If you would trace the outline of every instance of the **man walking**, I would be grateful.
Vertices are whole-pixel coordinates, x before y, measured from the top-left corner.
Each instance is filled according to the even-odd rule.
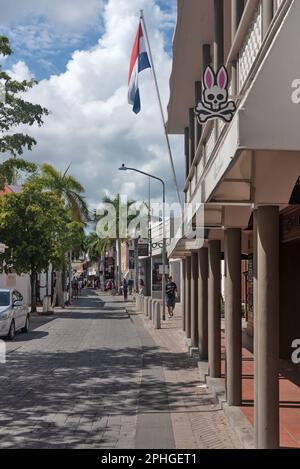
[[[123,289],[124,301],[127,301],[128,295],[128,284],[126,280],[127,279],[124,279],[123,284]]]
[[[168,283],[167,281],[166,288],[167,304],[169,317],[173,317],[173,315],[177,293],[177,287],[176,283],[173,282],[172,276],[168,276]]]

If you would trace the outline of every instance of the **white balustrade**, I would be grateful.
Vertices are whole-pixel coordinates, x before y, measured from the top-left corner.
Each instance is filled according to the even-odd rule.
[[[273,0],[273,7],[274,15],[283,3],[286,0]]]
[[[257,56],[262,43],[262,8],[261,1],[256,10],[252,21],[249,26],[245,39],[240,51],[238,59],[238,80],[239,90],[240,92],[248,76],[252,66]]]

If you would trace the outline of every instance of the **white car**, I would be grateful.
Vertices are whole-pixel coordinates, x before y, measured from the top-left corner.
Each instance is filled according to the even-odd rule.
[[[13,340],[15,336],[16,331],[20,330],[26,333],[29,329],[29,318],[28,307],[25,303],[23,297],[20,292],[12,288],[0,288],[0,336],[6,336],[8,339]]]

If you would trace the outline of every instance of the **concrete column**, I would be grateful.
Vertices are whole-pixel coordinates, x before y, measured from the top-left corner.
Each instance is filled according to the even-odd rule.
[[[231,38],[232,42],[233,42],[243,13],[244,7],[244,0],[231,0]]]
[[[185,173],[186,171],[185,178],[187,178],[188,177],[190,165],[189,167],[189,127],[186,127],[184,131],[184,144],[185,162]]]
[[[258,338],[257,327],[258,321],[257,317],[258,305],[258,290],[257,267],[257,210],[254,210],[253,215],[253,339],[254,361],[254,431],[255,447],[258,448],[258,417],[257,413],[258,407],[256,404],[258,401],[258,376],[257,369],[258,347],[257,348],[258,343],[257,338]]]
[[[214,0],[214,45],[213,43],[214,51],[214,65],[215,71],[224,61],[224,19],[223,0]]]
[[[238,78],[237,67],[237,63],[234,59],[231,64],[231,85],[232,95],[235,96],[238,94]]]
[[[208,248],[201,248],[198,253],[199,280],[198,281],[198,343],[200,358],[203,360],[207,360],[208,356]]]
[[[195,125],[195,136],[194,140],[195,148],[195,155],[197,150],[201,136],[202,132],[202,126],[199,124],[197,119],[196,118],[194,119]],[[200,102],[202,95],[202,83],[201,81],[197,81],[196,83],[195,81],[195,105],[196,105]]]
[[[194,108],[190,108],[189,111],[189,170],[191,166],[194,158],[195,152],[195,117]]]
[[[186,286],[186,260],[184,259],[182,259],[182,273],[181,290],[181,294],[182,314],[182,330],[185,331],[186,329],[186,294],[185,290]]]
[[[194,349],[198,347],[198,252],[193,252],[191,256],[191,345]]]
[[[216,378],[221,376],[221,318],[220,311],[221,289],[221,272],[220,249],[220,240],[210,240],[208,250],[209,273],[208,282],[208,352],[209,372],[210,376]]]
[[[255,331],[257,335],[257,355],[256,359],[257,389],[257,400],[255,404],[257,408],[257,436],[258,448],[262,449],[269,448],[278,448],[279,444],[279,381],[278,376],[279,354],[279,211],[277,206],[260,206],[257,211],[257,252],[258,296],[257,325]]]
[[[226,283],[225,312],[225,328],[226,350],[226,379],[227,401],[228,405],[233,406],[240,406],[242,399],[242,328],[241,305],[241,230],[237,228],[226,229],[224,234],[225,248],[226,277],[225,279]]]
[[[186,294],[185,303],[185,309],[186,313],[185,317],[186,329],[186,336],[187,338],[191,338],[191,258],[189,255],[186,259],[186,285],[185,290]]]
[[[202,55],[203,71],[203,73],[207,65],[209,65],[211,62],[211,48],[210,44],[203,44],[202,49]]]
[[[264,38],[267,32],[272,20],[273,16],[273,0],[263,0],[262,5],[262,30],[263,38]]]

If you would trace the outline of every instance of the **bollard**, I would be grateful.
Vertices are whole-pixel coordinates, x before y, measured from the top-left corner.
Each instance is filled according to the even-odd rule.
[[[157,300],[157,302],[155,302],[155,306],[154,313],[155,311],[154,320],[154,328],[157,329],[161,329],[161,317],[160,304]]]
[[[143,314],[144,311],[144,296],[142,295],[140,295],[140,301],[141,309],[140,309]]]
[[[136,298],[136,310],[137,312],[141,311],[141,298],[139,294],[137,294],[135,298]]]
[[[152,297],[149,297],[148,304],[148,311],[149,319],[152,320],[152,307],[153,301]]]
[[[155,313],[157,301],[158,300],[154,299],[152,301],[152,321],[154,326],[155,322],[155,317],[156,313]]]
[[[147,317],[148,315],[148,297],[146,296],[144,296],[144,313]]]

